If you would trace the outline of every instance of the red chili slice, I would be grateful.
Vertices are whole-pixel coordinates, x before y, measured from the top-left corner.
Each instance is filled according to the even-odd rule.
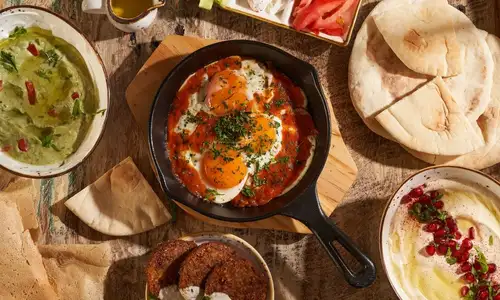
[[[29,102],[31,105],[35,105],[37,101],[36,93],[35,88],[32,82],[30,81],[26,81],[25,83],[28,95],[28,98]]]
[[[75,100],[79,98],[80,98],[80,96],[78,92],[74,92],[71,96],[73,100]]]
[[[52,117],[57,117],[58,114],[56,110],[55,109],[51,109],[48,111],[48,115]]]
[[[29,147],[28,148],[28,143],[26,139],[22,139],[18,140],[18,146],[19,150],[23,152],[27,152]]]
[[[0,80],[0,91],[4,90],[3,89],[3,82],[4,81]]]
[[[10,145],[6,145],[1,148],[1,152],[9,152],[12,148],[12,146]]]
[[[39,56],[39,52],[35,45],[31,43],[30,42],[27,48],[28,51],[34,56]]]

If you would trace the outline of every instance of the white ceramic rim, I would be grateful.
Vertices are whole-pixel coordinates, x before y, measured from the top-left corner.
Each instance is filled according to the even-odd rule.
[[[243,245],[259,262],[265,270],[265,274],[268,279],[268,288],[269,294],[267,300],[275,300],[274,287],[274,283],[272,275],[269,268],[267,264],[258,251],[246,241],[232,234],[223,233],[215,232],[203,232],[201,233],[196,233],[180,237],[179,240],[193,241],[197,238],[201,238],[205,236],[210,237],[221,237],[221,240],[225,239],[229,239],[237,242]],[[146,283],[145,292],[145,300],[149,300],[148,287]]]
[[[22,5],[18,6],[13,6],[0,10],[0,20],[2,16],[9,16],[16,11],[27,13],[32,12],[46,17],[58,19],[65,28],[63,29],[46,23],[38,24],[34,20],[32,24],[43,25],[47,28],[53,30],[55,36],[59,36],[57,30],[69,30],[75,38],[80,40],[87,51],[94,56],[86,57],[78,50],[84,59],[91,76],[98,88],[99,83],[105,85],[105,89],[97,89],[99,104],[99,109],[105,109],[104,114],[95,116],[84,140],[78,149],[63,162],[47,165],[32,165],[20,162],[3,153],[0,153],[0,167],[9,171],[17,175],[32,178],[46,178],[58,176],[69,172],[78,166],[86,160],[98,145],[103,135],[109,114],[110,100],[109,82],[106,70],[103,61],[93,43],[74,25],[68,20],[62,16],[45,8],[28,5]],[[101,68],[92,68],[89,62],[90,57],[93,63]],[[78,156],[78,158],[70,162],[66,161]],[[4,161],[8,162],[10,166],[7,166]]]
[[[399,285],[393,274],[389,272],[389,268],[386,264],[386,257],[388,257],[388,243],[384,238],[389,235],[384,234],[389,232],[392,219],[388,218],[388,213],[391,206],[399,206],[398,195],[401,197],[409,192],[413,187],[408,184],[416,177],[425,175],[426,172],[442,170],[446,173],[446,169],[452,169],[457,172],[475,173],[472,175],[482,177],[492,185],[496,186],[499,191],[500,189],[500,182],[487,174],[480,171],[464,167],[440,165],[438,166],[432,166],[421,170],[404,180],[391,196],[384,209],[379,228],[379,251],[384,271],[394,292],[395,292],[399,299],[404,300],[411,300]]]

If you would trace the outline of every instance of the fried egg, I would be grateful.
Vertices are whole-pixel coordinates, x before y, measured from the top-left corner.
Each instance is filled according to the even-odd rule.
[[[180,119],[175,129],[176,133],[186,132],[188,135],[196,130],[197,123],[192,121],[192,116],[196,116],[201,110],[212,115],[223,116],[236,110],[253,111],[253,106],[258,96],[259,101],[269,102],[273,95],[272,86],[273,77],[272,72],[265,67],[254,60],[244,59],[241,63],[241,68],[236,70],[230,69],[225,69],[218,72],[210,78],[206,74],[202,77],[201,82],[200,89],[190,95],[189,100],[188,110]],[[188,78],[185,83],[190,79]]]

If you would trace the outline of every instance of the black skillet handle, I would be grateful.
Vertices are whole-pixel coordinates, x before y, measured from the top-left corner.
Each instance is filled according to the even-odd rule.
[[[316,183],[310,187],[297,199],[280,213],[298,220],[305,224],[317,237],[326,250],[333,261],[343,274],[347,282],[354,287],[359,288],[369,287],[376,280],[376,269],[374,263],[353,243],[351,239],[336,226],[324,213],[320,207],[316,189]],[[335,240],[358,261],[360,270],[356,272],[349,266],[334,245]]]

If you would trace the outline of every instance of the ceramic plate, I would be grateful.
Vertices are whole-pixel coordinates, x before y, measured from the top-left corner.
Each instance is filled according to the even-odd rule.
[[[89,156],[97,144],[103,132],[108,113],[109,97],[107,78],[103,63],[99,55],[93,46],[77,28],[61,17],[50,11],[40,8],[29,6],[18,6],[0,10],[0,39],[7,38],[16,26],[28,27],[37,26],[44,29],[51,30],[54,36],[60,37],[76,48],[85,60],[89,71],[97,87],[98,95],[99,109],[107,109],[103,114],[96,115],[88,133],[77,151],[70,156],[65,161],[50,165],[37,166],[24,163],[15,160],[6,154],[0,152],[0,165],[14,173],[24,176],[41,178],[42,177],[51,177],[65,173],[69,171],[81,163],[85,158]]]

